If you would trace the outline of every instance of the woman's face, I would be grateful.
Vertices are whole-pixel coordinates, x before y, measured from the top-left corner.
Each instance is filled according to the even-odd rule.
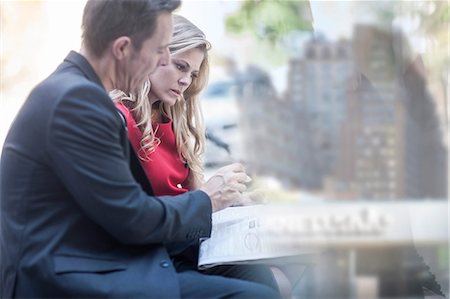
[[[159,66],[149,77],[151,84],[151,89],[149,95],[149,100],[152,103],[158,100],[170,106],[174,105],[178,99],[182,96],[184,92],[198,76],[200,66],[204,58],[204,53],[199,49],[196,48],[171,56],[171,60],[168,65]]]

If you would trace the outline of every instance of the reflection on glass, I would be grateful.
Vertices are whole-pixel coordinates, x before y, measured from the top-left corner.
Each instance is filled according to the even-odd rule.
[[[449,4],[443,1],[397,1],[393,2],[357,1],[282,1],[277,8],[277,1],[246,1],[227,19],[228,33],[246,46],[246,50],[231,58],[219,60],[229,75],[227,96],[219,111],[227,116],[227,102],[236,124],[230,131],[216,124],[213,133],[226,143],[231,154],[223,155],[216,145],[210,144],[205,157],[207,169],[237,160],[244,161],[254,180],[252,188],[264,188],[268,201],[294,204],[308,210],[310,204],[319,205],[324,212],[339,206],[335,217],[343,217],[358,204],[365,206],[376,205],[382,215],[394,218],[385,228],[389,230],[403,219],[409,228],[393,238],[398,241],[408,235],[408,241],[389,245],[387,234],[374,242],[348,244],[331,237],[323,255],[304,270],[308,262],[300,258],[297,267],[291,264],[280,267],[289,276],[294,295],[302,298],[423,298],[428,295],[449,294],[448,213],[448,108],[447,98],[449,65],[448,48]],[[206,116],[214,110],[214,97],[204,96]],[[294,10],[296,21],[284,10],[288,6]],[[422,238],[419,227],[428,227],[422,233],[430,238]],[[284,73],[274,73],[279,68],[284,68]],[[299,239],[293,236],[292,243]]]

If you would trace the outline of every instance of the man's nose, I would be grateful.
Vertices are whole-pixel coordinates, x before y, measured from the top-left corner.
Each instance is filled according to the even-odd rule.
[[[164,52],[161,56],[159,62],[159,66],[164,66],[169,64],[170,60],[170,54],[168,48],[165,48]]]

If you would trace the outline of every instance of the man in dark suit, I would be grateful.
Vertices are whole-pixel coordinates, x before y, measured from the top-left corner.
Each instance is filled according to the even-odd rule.
[[[138,87],[156,67],[169,62],[167,46],[172,32],[171,12],[179,5],[179,0],[89,0],[86,5],[83,16],[83,43],[80,53],[71,52],[55,71],[32,91],[11,127],[5,142],[0,163],[1,179],[1,297],[84,297],[159,298],[196,297],[200,298],[225,297],[231,298],[246,297],[260,298],[278,297],[273,290],[260,284],[190,271],[177,273],[170,259],[164,244],[193,241],[209,236],[211,229],[211,213],[231,205],[237,194],[245,190],[244,182],[247,176],[240,165],[234,165],[211,178],[200,190],[173,197],[154,197],[147,195],[135,181],[128,167],[129,147],[123,120],[106,92],[115,88],[128,92]]]

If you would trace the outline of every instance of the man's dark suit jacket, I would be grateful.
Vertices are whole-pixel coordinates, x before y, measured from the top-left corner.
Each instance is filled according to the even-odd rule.
[[[175,298],[180,296],[177,275],[163,243],[192,242],[211,233],[211,205],[208,196],[201,191],[190,192],[176,197],[152,197],[146,194],[136,182],[129,169],[129,150],[126,129],[117,111],[93,69],[85,58],[72,51],[57,70],[33,90],[15,120],[5,141],[0,164],[1,176],[1,297],[116,297]]]

